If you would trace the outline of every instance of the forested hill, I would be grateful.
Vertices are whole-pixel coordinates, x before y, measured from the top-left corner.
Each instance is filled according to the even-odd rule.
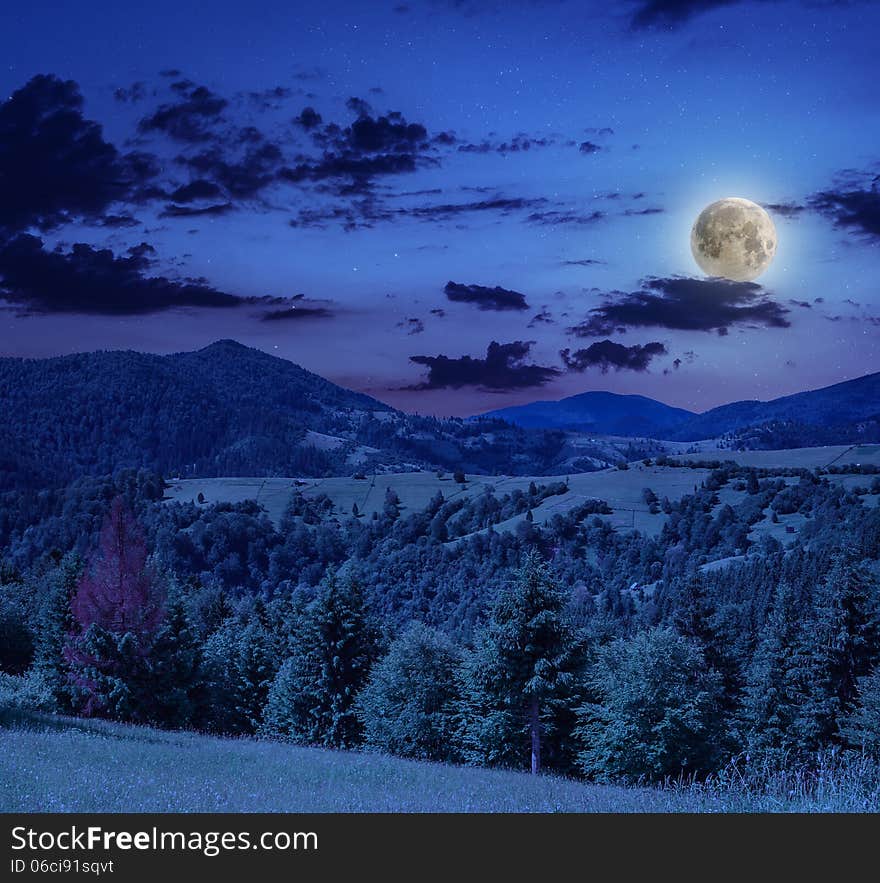
[[[162,356],[133,352],[99,352],[39,360],[0,358],[0,488],[60,486],[80,476],[109,474],[121,468],[147,468],[168,475],[340,475],[371,466],[424,465],[477,471],[539,471],[549,469],[564,443],[559,433],[540,431],[527,432],[492,420],[475,425],[405,415],[368,396],[346,390],[290,362],[227,340],[194,352]]]
[[[624,396],[603,392],[588,392],[555,402],[541,401],[487,413],[483,417],[498,417],[525,427],[579,429],[625,436],[645,436],[683,442],[734,436],[736,447],[787,448],[858,442],[876,442],[880,437],[880,372],[815,390],[810,390],[768,401],[746,400],[723,405],[700,414],[691,413],[642,396]]]
[[[728,433],[741,431],[746,428],[773,423],[786,423],[800,426],[821,428],[838,427],[843,431],[860,423],[877,420],[880,415],[880,373],[873,373],[852,380],[767,401],[742,401],[720,406],[691,418],[669,437],[689,440],[716,437]],[[837,442],[853,441],[857,439],[837,437]]]

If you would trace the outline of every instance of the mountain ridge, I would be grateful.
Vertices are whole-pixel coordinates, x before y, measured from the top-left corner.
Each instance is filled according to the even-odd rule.
[[[675,408],[657,400],[642,396],[622,395],[601,391],[588,391],[553,402],[541,401],[482,413],[479,417],[506,419],[523,426],[583,429],[625,435],[648,436],[664,440],[693,441],[714,438],[773,423],[784,423],[823,428],[841,427],[842,431],[862,421],[871,421],[880,417],[880,371],[815,389],[806,390],[769,400],[744,400],[732,402],[698,413]],[[637,406],[634,432],[619,417],[626,404]]]

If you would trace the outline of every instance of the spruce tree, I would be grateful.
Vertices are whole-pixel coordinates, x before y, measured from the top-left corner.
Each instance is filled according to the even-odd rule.
[[[859,679],[858,683],[857,704],[841,721],[841,732],[848,746],[871,755],[876,758],[880,758],[880,667],[873,672]]]
[[[465,669],[465,690],[471,705],[470,724],[483,735],[475,741],[473,733],[464,733],[464,742],[477,743],[491,736],[491,732],[483,732],[491,720],[492,731],[502,732],[513,727],[523,727],[528,739],[529,766],[533,774],[540,772],[542,761],[542,724],[552,705],[572,685],[576,640],[566,614],[567,597],[558,587],[547,565],[535,552],[528,554],[514,580],[501,591],[494,605],[488,629]],[[479,705],[494,707],[494,711],[488,718]]]
[[[348,748],[360,743],[362,736],[362,724],[356,713],[355,699],[368,677],[371,665],[377,654],[377,636],[369,616],[361,587],[350,574],[338,575],[331,568],[322,582],[318,596],[303,616],[301,634],[293,655],[280,669],[270,689],[264,716],[263,732],[301,743],[334,748]]]
[[[161,726],[172,728],[181,728],[200,723],[198,719],[203,688],[200,647],[192,629],[182,599],[176,598],[169,603],[165,619],[153,648],[152,663],[155,702],[154,721]]]
[[[164,589],[149,563],[142,531],[121,497],[116,497],[101,530],[99,545],[78,585],[71,603],[74,625],[63,650],[69,667],[73,707],[87,715],[100,715],[122,720],[149,721],[152,698],[150,686],[150,656],[158,628],[163,618]]]
[[[858,690],[858,679],[868,674],[880,657],[880,613],[876,581],[850,557],[841,554],[835,560],[820,592],[818,608],[819,631],[827,638],[826,653],[832,681],[842,712],[852,709]]]
[[[774,602],[748,672],[743,702],[744,741],[750,752],[770,761],[782,763],[791,757],[804,757],[828,744],[835,732],[839,705],[831,672],[828,631],[821,620],[817,621],[787,582],[777,588]]]
[[[270,638],[264,625],[255,613],[241,632],[236,643],[235,667],[233,673],[235,680],[234,698],[237,718],[246,728],[247,732],[256,732],[261,726],[264,709],[270,688],[277,670],[273,656]]]
[[[83,573],[84,562],[77,553],[71,552],[64,557],[48,576],[47,591],[37,619],[36,630],[37,642],[34,664],[36,672],[50,695],[56,711],[62,713],[71,711],[71,699],[68,681],[68,665],[64,657],[64,646],[73,627],[71,601]]]

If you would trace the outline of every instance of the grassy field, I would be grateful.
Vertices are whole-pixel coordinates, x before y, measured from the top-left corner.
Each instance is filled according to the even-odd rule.
[[[711,460],[731,460],[746,466],[761,468],[813,468],[822,466],[855,464],[868,465],[880,465],[880,445],[839,445],[769,451],[760,450],[752,451],[708,450],[698,453],[675,455],[676,460],[702,461]]]
[[[0,812],[630,812],[877,811],[880,799],[866,771],[854,770],[818,789],[799,787],[796,778],[757,792],[724,781],[696,786],[658,789],[597,785],[553,777],[407,761],[369,753],[333,752],[246,739],[231,740],[74,719],[31,716],[0,730]]]
[[[271,478],[219,478],[172,480],[166,494],[167,500],[196,501],[201,493],[206,503],[257,500],[277,526],[293,491],[298,490],[307,496],[325,494],[333,501],[336,516],[351,515],[354,505],[366,518],[383,509],[386,491],[392,487],[400,499],[403,512],[422,510],[439,490],[447,500],[476,495],[491,487],[499,497],[516,489],[525,490],[532,481],[539,485],[568,479],[568,493],[551,497],[533,510],[534,523],[541,524],[589,499],[605,500],[613,511],[608,520],[617,530],[638,530],[648,535],[657,535],[665,522],[664,514],[651,514],[642,497],[644,488],[650,488],[660,497],[675,501],[694,491],[709,473],[707,469],[653,466],[635,461],[625,471],[615,468],[566,476],[503,476],[467,475],[465,485],[454,482],[452,475],[427,471],[370,475],[365,478],[339,477],[320,479]],[[721,450],[677,455],[676,460],[699,461],[707,459],[730,460],[749,466],[772,469],[801,468],[858,463],[880,465],[880,445],[835,446],[776,451],[751,451],[741,452]],[[784,542],[793,540],[785,521],[773,524],[757,524],[753,538],[767,532]],[[832,475],[828,479],[850,487],[871,485],[870,475]],[[745,495],[727,486],[719,493],[720,502],[735,505]],[[524,514],[495,526],[495,530],[514,530]],[[878,505],[877,496],[864,497],[865,505]]]
[[[174,480],[166,492],[166,499],[195,502],[201,493],[206,503],[255,500],[265,507],[270,517],[277,524],[292,493],[297,489],[307,496],[327,495],[333,502],[337,515],[349,515],[354,505],[367,517],[383,508],[387,488],[393,488],[401,502],[403,512],[422,510],[439,489],[447,500],[478,495],[491,486],[499,497],[516,489],[526,490],[532,481],[539,485],[563,480],[566,476],[500,476],[468,475],[465,485],[457,484],[449,473],[440,477],[433,472],[411,472],[370,476],[364,479],[345,477],[317,479],[267,478],[217,478]],[[643,488],[650,487],[660,496],[676,500],[693,491],[708,474],[707,470],[646,466],[636,462],[627,470],[611,469],[568,476],[569,493],[549,498],[533,510],[534,521],[540,524],[588,499],[603,499],[612,507],[611,523],[622,530],[636,528],[650,534],[659,533],[665,516],[650,514],[642,496]],[[523,515],[497,526],[497,530],[513,529]]]

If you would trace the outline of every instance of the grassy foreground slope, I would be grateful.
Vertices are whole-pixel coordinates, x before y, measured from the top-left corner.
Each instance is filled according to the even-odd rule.
[[[722,779],[713,785],[660,789],[596,785],[547,776],[407,761],[376,754],[335,752],[246,739],[225,739],[105,723],[44,716],[31,717],[0,729],[0,812],[727,812],[772,811],[878,811],[880,796],[867,790],[857,771],[840,778],[829,777],[827,787],[806,791],[795,778],[756,793]]]

